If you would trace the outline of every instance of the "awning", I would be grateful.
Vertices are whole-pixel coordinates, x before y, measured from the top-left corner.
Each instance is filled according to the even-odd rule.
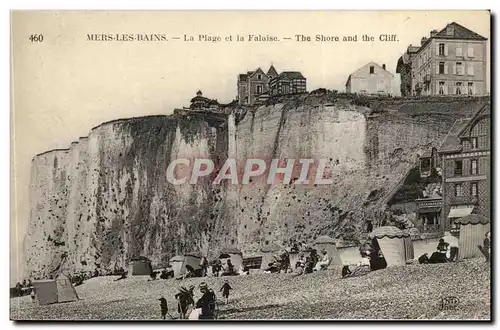
[[[467,216],[471,214],[474,208],[475,207],[460,207],[458,208],[454,208],[450,209],[450,214],[449,212],[448,218],[461,218]]]
[[[427,208],[422,208],[418,210],[419,215],[420,214],[429,213],[436,213],[441,211],[441,207],[425,207]]]

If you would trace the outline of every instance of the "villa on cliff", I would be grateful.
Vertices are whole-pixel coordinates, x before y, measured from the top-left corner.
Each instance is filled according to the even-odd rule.
[[[266,74],[260,67],[253,71],[249,71],[245,74],[239,74],[237,81],[237,96],[238,104],[243,105],[252,105],[261,103],[271,96],[304,93],[306,92],[306,79],[301,72],[295,71],[286,71],[279,74],[272,64]]]
[[[199,90],[196,94],[196,96],[192,98],[190,102],[191,102],[189,109],[192,110],[203,110],[218,111],[221,107],[221,106],[217,100],[204,97],[202,92]]]
[[[488,39],[453,21],[440,31],[432,30],[429,37],[422,37],[421,45],[417,47],[410,45],[402,56],[398,60],[396,72],[401,75],[401,96],[440,95],[485,95],[487,91],[486,86],[486,45]]]
[[[394,75],[386,70],[386,65],[384,64],[381,66],[373,62],[369,62],[348,76],[346,84],[345,83],[347,93],[353,93],[373,95],[393,95]]]

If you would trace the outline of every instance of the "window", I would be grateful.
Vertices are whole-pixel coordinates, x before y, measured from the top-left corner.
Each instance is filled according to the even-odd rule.
[[[478,140],[477,137],[472,137],[471,140],[471,148],[473,149],[477,149],[477,144]]]
[[[374,66],[370,66],[370,74],[374,74]]]
[[[439,49],[438,47],[439,51],[438,52],[439,56],[445,56],[445,45],[444,43],[440,43],[439,45]]]
[[[473,82],[468,82],[468,95],[473,95],[474,93],[474,87]]]
[[[439,89],[438,93],[441,95],[444,95],[445,83],[444,81],[440,81],[439,84]]]
[[[447,25],[447,29],[446,32],[447,36],[454,36],[454,27],[450,25],[448,27]]]
[[[471,196],[478,196],[478,183],[476,182],[472,182],[470,186],[470,192]]]
[[[454,166],[454,175],[456,176],[460,176],[462,175],[463,161],[461,160],[457,161],[455,161]]]
[[[455,87],[455,94],[457,95],[461,95],[462,93],[462,82],[456,82]]]
[[[472,159],[474,160],[471,160],[471,174],[473,175],[477,175],[478,173],[478,169],[477,164],[478,166],[478,161],[476,159]]]
[[[468,57],[474,57],[474,51],[473,47],[469,47],[468,50]]]
[[[467,69],[467,74],[473,76],[474,74],[474,67],[473,63],[469,63]]]
[[[455,196],[458,197],[463,196],[462,185],[463,184],[455,184]]]
[[[261,80],[262,79],[262,75],[259,74],[258,76],[258,80]]]
[[[458,75],[463,75],[464,73],[464,66],[462,62],[456,62],[456,72],[454,72]]]
[[[445,72],[445,62],[439,62],[439,74],[444,74]]]
[[[261,94],[262,92],[262,86],[257,86],[257,94]]]
[[[462,49],[461,47],[457,47],[456,50],[456,55],[457,57],[461,57],[463,56]]]

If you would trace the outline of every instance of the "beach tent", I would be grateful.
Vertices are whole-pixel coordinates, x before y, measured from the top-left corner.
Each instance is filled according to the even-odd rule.
[[[274,262],[275,259],[274,256],[280,257],[280,253],[283,249],[283,248],[275,243],[272,243],[272,242],[267,245],[263,246],[260,250],[262,255],[261,269],[268,269],[270,263]]]
[[[187,269],[189,269],[193,272],[197,272],[197,271],[201,270],[200,262],[202,257],[195,253],[186,253],[188,254],[174,256],[174,257],[170,259],[170,264],[174,272],[174,276],[177,277],[183,275],[187,272]]]
[[[455,223],[460,226],[459,239],[459,259],[464,259],[477,257],[481,257],[483,256],[477,245],[482,245],[486,234],[490,229],[490,223],[489,219],[481,215],[475,214],[471,214],[469,215],[455,220]]]
[[[71,283],[70,279],[61,273],[56,279],[42,280],[34,281],[33,285],[39,305],[44,305],[56,303],[69,302],[78,300],[78,296],[75,289]]]
[[[316,239],[314,243],[314,247],[317,251],[320,258],[322,257],[322,251],[326,251],[328,256],[331,261],[329,266],[342,265],[342,262],[339,254],[336,248],[336,241],[332,238],[328,236],[321,236]]]
[[[370,239],[375,240],[374,245],[378,244],[386,262],[388,267],[398,265],[405,265],[406,263],[405,244],[403,239],[406,235],[399,229],[395,227],[391,226],[382,226],[374,229],[369,235]]]
[[[229,260],[230,260],[234,267],[234,270],[237,271],[242,264],[243,262],[243,255],[241,251],[234,247],[229,247],[222,249],[220,255],[219,254],[219,259],[221,262],[224,269],[228,259]]]
[[[148,258],[144,257],[140,256],[142,257],[134,258],[132,260],[132,275],[150,275],[152,271],[152,267],[151,262]]]
[[[414,249],[410,231],[408,229],[404,229],[406,230],[403,230],[403,239],[405,254],[405,259],[406,261],[415,259],[414,258]]]

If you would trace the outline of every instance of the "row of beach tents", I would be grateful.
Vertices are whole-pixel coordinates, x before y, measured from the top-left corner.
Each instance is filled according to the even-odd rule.
[[[409,230],[401,230],[393,226],[382,226],[374,229],[369,235],[372,245],[378,245],[386,261],[388,266],[405,265],[407,261],[415,259],[413,244],[412,238]],[[466,217],[456,220],[456,223],[460,225],[460,232],[458,242],[458,259],[465,259],[483,256],[477,246],[482,244],[485,235],[490,229],[489,219],[480,215],[472,214]],[[201,256],[195,253],[186,253],[188,254],[174,256],[169,262],[176,277],[184,275],[189,270],[195,273],[200,270],[200,264]],[[327,236],[321,236],[315,240],[313,247],[319,252],[326,251],[330,261],[330,266],[340,266],[344,264],[336,246],[336,240]],[[260,270],[266,269],[284,249],[279,245],[272,242],[260,249]],[[232,247],[221,250],[219,257],[223,266],[230,260],[236,270],[244,263],[243,253],[236,248]],[[151,263],[146,259],[134,260],[132,275],[149,275],[151,271]],[[289,252],[291,266],[293,267],[299,259],[301,254],[306,258],[311,251],[302,251],[300,252]],[[457,239],[450,236],[450,240]]]
[[[388,266],[405,265],[407,261],[415,258],[412,241],[409,231],[404,231],[392,226],[385,226],[374,229],[369,236],[372,241],[372,245],[376,244],[380,249]],[[482,253],[478,248],[482,243],[486,233],[490,231],[490,224],[488,219],[480,215],[472,214],[456,221],[460,226],[460,230],[458,242],[459,253],[458,258],[463,259],[481,257]],[[65,275],[61,274],[54,279],[33,281],[33,286],[35,290],[37,299],[40,305],[78,300],[78,295],[70,280]],[[175,277],[182,276],[189,270],[196,272],[200,270],[201,257],[195,253],[181,254],[169,259]],[[328,236],[321,236],[314,242],[314,248],[319,251],[326,251],[328,256],[331,261],[330,266],[342,266],[342,260],[336,246],[336,241]],[[229,259],[236,270],[244,263],[242,251],[235,248],[226,248],[221,251],[219,258],[223,266]],[[265,269],[284,248],[274,243],[271,243],[261,248],[261,256],[260,268]],[[132,275],[150,275],[152,270],[151,263],[145,256],[132,260]],[[290,264],[293,268],[301,254],[307,257],[308,251],[290,252]]]

